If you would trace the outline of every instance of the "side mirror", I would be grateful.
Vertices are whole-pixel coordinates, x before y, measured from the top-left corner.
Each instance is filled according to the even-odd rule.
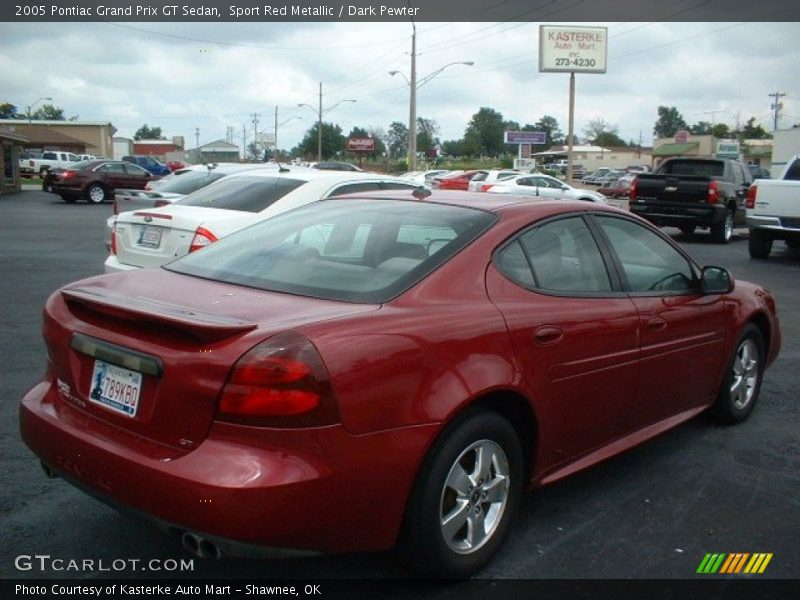
[[[702,269],[701,278],[702,291],[706,294],[717,294],[730,293],[734,288],[734,282],[729,272],[724,268],[716,266],[707,266]]]

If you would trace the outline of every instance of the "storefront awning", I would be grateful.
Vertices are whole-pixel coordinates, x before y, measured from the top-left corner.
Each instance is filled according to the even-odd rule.
[[[688,154],[690,150],[696,149],[699,145],[696,141],[691,143],[677,143],[665,144],[653,150],[652,155],[653,157],[676,156]]]

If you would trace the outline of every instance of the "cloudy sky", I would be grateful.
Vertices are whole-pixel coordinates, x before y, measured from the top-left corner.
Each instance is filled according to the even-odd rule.
[[[253,132],[252,113],[260,113],[259,131],[273,131],[275,105],[280,112],[279,147],[296,146],[317,115],[299,102],[317,106],[320,81],[323,85],[325,120],[340,125],[346,135],[354,126],[387,129],[393,121],[408,122],[409,87],[400,75],[391,78],[389,71],[410,72],[411,23],[16,23],[0,22],[0,102],[11,102],[21,111],[41,97],[53,97],[52,103],[82,120],[111,122],[122,136],[130,137],[143,124],[161,127],[166,136],[182,135],[193,148],[197,127],[201,144],[226,137],[227,127],[234,127],[236,144],[241,144],[243,125],[250,142]],[[601,118],[618,127],[621,138],[651,143],[658,105],[676,106],[690,124],[700,121],[742,123],[752,116],[767,129],[772,130],[771,92],[786,93],[780,128],[800,123],[799,23],[649,22],[607,23],[609,39],[607,74],[577,75],[576,133],[581,136],[589,120]],[[536,122],[542,115],[553,115],[566,132],[568,109],[568,74],[538,73],[538,23],[421,23],[417,23],[418,78],[422,78],[450,62],[475,61],[475,66],[452,65],[418,91],[418,116],[436,120],[442,140],[461,138],[472,115],[486,106],[521,124]]]

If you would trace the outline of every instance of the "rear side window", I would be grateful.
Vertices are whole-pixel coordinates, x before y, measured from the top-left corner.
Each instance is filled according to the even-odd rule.
[[[788,168],[784,177],[785,180],[800,180],[800,159],[793,162]]]
[[[340,200],[332,199],[282,214],[226,237],[202,250],[185,256],[165,267],[171,270],[208,279],[273,291],[330,299],[369,303],[385,302],[403,292],[445,262],[496,222],[496,216],[479,210],[413,201],[377,200]]]
[[[674,160],[665,164],[662,173],[666,174],[707,177],[722,177],[724,174],[724,163],[720,161],[686,161]]]
[[[159,187],[159,192],[173,193],[187,195],[200,189],[224,177],[222,173],[193,171],[184,173],[179,177],[174,178]]]
[[[259,212],[265,209],[290,192],[304,184],[307,181],[276,176],[263,177],[249,176],[223,178],[214,184],[200,189],[177,201],[177,205],[196,206],[253,212]]]

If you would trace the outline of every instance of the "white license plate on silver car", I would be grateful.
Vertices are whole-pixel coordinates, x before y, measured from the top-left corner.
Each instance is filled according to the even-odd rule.
[[[119,413],[133,418],[137,412],[142,384],[142,374],[137,372],[96,360],[93,369],[89,399],[93,402]]]

